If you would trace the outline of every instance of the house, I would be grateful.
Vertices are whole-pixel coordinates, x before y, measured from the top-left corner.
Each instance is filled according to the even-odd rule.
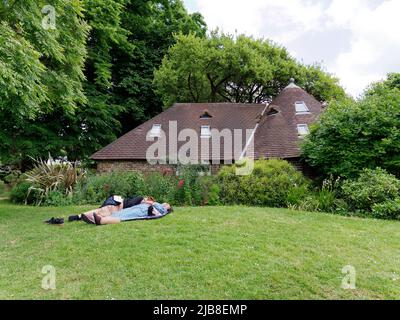
[[[285,159],[300,167],[300,142],[309,132],[309,125],[315,121],[323,110],[323,105],[304,90],[296,85],[292,79],[290,84],[269,104],[201,103],[178,103],[157,116],[134,129],[94,154],[90,157],[98,162],[98,172],[103,172],[115,170],[136,170],[144,172],[156,171],[173,174],[176,167],[177,158],[180,162],[199,163],[209,163],[214,173],[224,164],[232,164],[242,157],[248,157],[256,159],[265,158],[278,158]]]

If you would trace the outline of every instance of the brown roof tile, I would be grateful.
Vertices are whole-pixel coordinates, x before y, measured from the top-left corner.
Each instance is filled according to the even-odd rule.
[[[162,124],[162,130],[166,132],[167,148],[169,148],[169,121],[176,121],[178,132],[184,129],[194,129],[200,135],[200,131],[201,125],[210,125],[211,129],[217,129],[221,131],[224,129],[240,129],[244,130],[249,129],[254,129],[260,118],[261,113],[265,109],[265,105],[255,104],[209,103],[183,103],[181,104],[176,104],[157,116],[134,129],[99,151],[92,155],[91,159],[98,160],[117,160],[146,159],[146,150],[155,142],[151,141],[146,141],[146,134],[151,129],[153,124]],[[207,111],[212,117],[208,119],[200,119],[203,114]],[[219,158],[222,160],[232,160],[232,157],[227,156]],[[246,138],[244,133],[242,141],[242,147],[246,142]],[[178,148],[182,146],[186,142],[178,142]],[[224,147],[224,143],[221,143],[221,151]],[[220,151],[221,157],[225,153]],[[210,148],[212,147],[210,142]]]
[[[298,135],[297,124],[305,124],[309,125],[314,122],[323,110],[321,103],[301,88],[292,86],[285,89],[273,100],[261,122],[259,127],[255,134],[254,155],[255,159],[262,158],[295,158],[300,156],[300,151],[299,144],[301,140]],[[310,113],[306,114],[296,115],[295,103],[303,100],[309,109]],[[272,108],[279,112],[275,114],[267,115]]]

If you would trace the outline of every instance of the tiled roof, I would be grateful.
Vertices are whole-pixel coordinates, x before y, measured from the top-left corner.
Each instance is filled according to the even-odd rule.
[[[261,158],[295,158],[300,156],[300,151],[299,144],[301,140],[298,135],[297,124],[305,124],[309,125],[316,121],[317,118],[323,110],[321,103],[301,88],[292,85],[283,90],[272,102],[268,108],[265,115],[262,120],[258,129],[255,134],[254,151],[254,156],[256,159]],[[295,103],[303,100],[311,112],[308,114],[296,114]],[[268,115],[269,110],[275,109],[278,113]]]
[[[298,135],[297,124],[305,124],[309,125],[314,122],[323,110],[322,105],[312,96],[292,82],[289,86],[282,91],[272,102],[266,110],[263,104],[204,103],[186,103],[176,104],[157,116],[134,129],[91,156],[93,160],[146,160],[146,151],[155,141],[146,141],[146,133],[151,130],[153,124],[161,124],[162,128],[166,135],[167,152],[170,148],[169,141],[169,121],[176,121],[178,133],[185,129],[194,129],[200,138],[200,129],[202,125],[208,125],[213,129],[219,130],[230,129],[253,130],[259,122],[259,126],[254,136],[254,153],[254,158],[296,158],[300,156],[299,144],[301,140]],[[223,160],[228,161],[238,158],[239,154],[232,155],[224,153],[224,140],[222,140],[219,155],[211,152],[212,146],[210,142],[208,154],[215,155],[207,159]],[[311,113],[296,115],[295,103],[299,101],[304,101]],[[242,149],[247,144],[245,132],[242,138]],[[183,141],[176,146],[177,151],[187,141]],[[200,142],[203,139],[199,139],[199,153],[207,154],[201,151]],[[264,110],[264,115],[260,117]],[[200,117],[206,115],[204,119]]]
[[[181,103],[173,106],[152,119],[144,123],[126,134],[104,148],[92,155],[91,159],[98,160],[121,160],[146,159],[146,151],[155,141],[146,141],[146,134],[152,128],[153,124],[162,124],[162,129],[166,135],[166,140],[167,148],[169,148],[169,121],[177,121],[177,131],[179,132],[184,129],[194,129],[200,137],[200,129],[202,125],[209,125],[212,129],[216,129],[220,131],[227,129],[233,130],[238,129],[244,130],[249,129],[254,129],[260,118],[261,113],[265,109],[265,105],[257,104],[208,103]],[[201,119],[206,110],[212,118]],[[228,155],[219,159],[221,160],[233,160],[233,157]],[[222,138],[220,155],[223,155],[224,142]],[[246,141],[246,137],[243,133],[242,145],[244,149]],[[186,142],[179,142],[178,149]]]

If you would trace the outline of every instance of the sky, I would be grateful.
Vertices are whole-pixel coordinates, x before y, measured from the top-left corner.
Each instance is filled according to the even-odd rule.
[[[296,59],[308,64],[315,62],[323,63],[324,69],[340,79],[341,84],[349,94],[357,98],[370,83],[384,79],[388,72],[400,72],[400,0],[184,0],[185,5],[190,12],[198,11],[203,15],[210,30],[218,28],[226,33],[251,35],[257,38],[268,38],[281,45],[285,46]]]

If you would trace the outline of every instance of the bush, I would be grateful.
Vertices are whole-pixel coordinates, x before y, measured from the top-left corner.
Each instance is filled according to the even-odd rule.
[[[35,204],[39,202],[41,198],[41,194],[35,189],[33,188],[32,184],[26,181],[22,181],[13,187],[12,188],[10,194],[10,198],[12,202],[20,204]]]
[[[0,195],[4,194],[5,190],[6,192],[6,187],[4,182],[1,180],[0,181]]]
[[[73,198],[72,194],[65,195],[65,194],[59,191],[52,191],[47,194],[43,204],[46,206],[68,206],[73,204]]]
[[[209,169],[209,167],[205,165],[179,165],[177,169],[179,182],[176,190],[175,199],[176,203],[183,205],[187,205],[191,206],[204,204],[204,190],[202,181],[204,182],[208,180],[202,178]]]
[[[319,170],[324,175],[331,174],[347,178],[357,177],[364,168],[373,169],[377,167],[381,167],[400,177],[400,162],[398,157],[400,150],[400,137],[397,133],[400,128],[400,90],[384,90],[380,94],[367,96],[355,102],[347,100],[336,102],[331,102],[318,121],[312,126],[311,131],[302,144],[303,155],[308,163]]]
[[[380,219],[397,219],[397,221],[400,217],[400,198],[398,198],[394,200],[390,200],[380,203],[374,204],[372,207],[372,217]]]
[[[364,169],[360,175],[356,180],[348,180],[343,183],[342,190],[343,197],[349,205],[351,210],[356,211],[371,213],[375,205],[383,203],[387,201],[394,201],[399,197],[400,181],[394,175],[388,174],[385,170],[378,168],[374,170],[368,169]]]
[[[288,201],[298,201],[293,199],[303,195],[308,187],[308,182],[302,174],[286,161],[273,159],[275,160],[259,160],[254,162],[254,170],[250,175],[244,176],[240,176],[236,175],[236,166],[226,166],[222,168],[218,176],[221,189],[220,194],[221,201],[226,204],[239,204],[260,206],[281,207],[286,207]]]
[[[119,195],[126,198],[127,197],[135,196],[144,194],[145,189],[143,175],[137,172],[132,172],[114,171],[114,172],[88,176],[85,180],[78,184],[74,191],[74,202],[81,204],[98,204],[104,201],[108,197],[112,195]]]
[[[175,195],[178,181],[175,176],[165,176],[159,173],[151,173],[153,174],[146,175],[144,179],[144,190],[142,195],[147,196],[152,196],[157,201],[161,203],[166,202],[171,203],[169,204],[176,205],[175,199]]]
[[[38,205],[48,202],[48,198],[51,193],[59,193],[66,197],[71,197],[74,187],[84,179],[85,175],[85,171],[70,162],[54,162],[51,158],[47,161],[37,160],[34,165],[33,169],[19,177],[15,185],[12,189],[11,196],[12,201],[19,203],[26,203]]]

